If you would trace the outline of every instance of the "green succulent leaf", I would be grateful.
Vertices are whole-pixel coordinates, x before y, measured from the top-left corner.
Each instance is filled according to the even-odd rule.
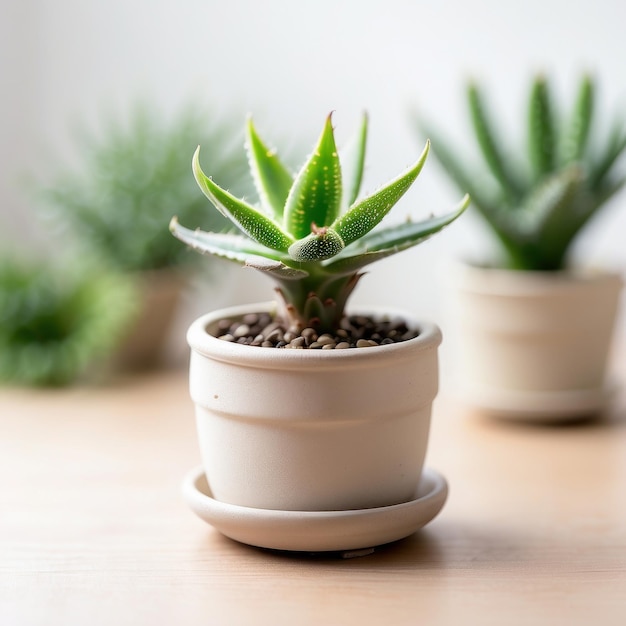
[[[259,136],[250,117],[247,126],[247,148],[250,167],[259,196],[263,205],[274,217],[278,223],[282,220],[285,204],[293,182],[293,177],[279,159],[277,153],[266,145]]]
[[[589,193],[585,190],[581,191],[576,203],[577,209],[562,229],[563,233],[570,231],[572,238],[587,222],[598,210],[619,192],[623,189],[626,184],[626,176],[622,175],[622,177],[614,180],[607,181],[597,190],[593,194]]]
[[[288,251],[289,255],[293,260],[304,262],[325,260],[338,254],[345,246],[340,236],[331,228],[323,228],[319,232],[315,232],[304,238],[299,240],[290,246]]]
[[[610,135],[603,152],[599,156],[594,162],[589,165],[589,185],[592,190],[597,191],[601,189],[607,177],[618,160],[622,155],[626,149],[626,132],[621,124],[615,124],[614,128]]]
[[[414,242],[423,240],[438,232],[458,218],[466,210],[470,203],[470,196],[466,194],[457,206],[451,212],[438,216],[433,216],[417,222],[408,221],[369,233],[353,245],[352,249],[374,251],[402,246],[406,244],[414,245]]]
[[[347,212],[340,216],[331,227],[337,233],[346,246],[362,237],[374,228],[387,214],[416,180],[427,158],[431,142],[427,141],[423,151],[417,162],[412,167],[371,195],[351,207]]]
[[[302,280],[309,276],[308,272],[299,268],[293,268],[279,261],[277,261],[260,256],[251,256],[246,259],[245,266],[271,274],[275,278],[281,280]]]
[[[375,262],[390,256],[402,250],[400,249],[390,249],[388,250],[370,251],[338,258],[325,266],[326,271],[337,276],[349,275],[359,271],[364,267]]]
[[[496,135],[485,106],[483,95],[476,84],[472,83],[468,86],[467,97],[474,131],[485,161],[493,175],[500,185],[506,196],[510,198],[517,198],[519,194],[519,185],[510,170],[496,139]]]
[[[350,207],[356,200],[359,194],[362,182],[364,168],[368,126],[368,115],[364,113],[362,119],[361,125],[357,134],[350,143],[348,147],[341,153],[341,157],[343,180],[344,192],[342,196],[342,207],[344,210]]]
[[[583,170],[578,165],[573,165],[565,169],[557,172],[549,177],[529,196],[522,210],[511,212],[510,216],[515,226],[516,231],[525,234],[528,239],[537,239],[547,228],[551,223],[553,228],[560,229],[568,222],[572,220],[573,199],[574,195],[581,184],[584,176]]]
[[[547,80],[541,75],[535,80],[531,90],[529,108],[528,145],[530,161],[537,179],[541,178],[554,170],[556,157],[556,141],[554,125],[552,117],[551,100]]]
[[[283,252],[287,251],[289,247],[294,241],[292,237],[286,233],[270,218],[252,206],[234,196],[220,187],[204,174],[199,163],[199,146],[193,157],[193,171],[197,182],[204,193],[219,211],[228,218],[243,232],[257,242],[269,248]]]
[[[621,175],[623,177],[605,184],[598,194],[595,202],[593,212],[594,210],[608,201],[626,185],[626,176]]]
[[[437,233],[460,217],[470,204],[470,198],[467,194],[454,210],[441,216],[434,216],[418,222],[409,221],[388,227],[366,235],[336,259],[324,266],[328,271],[336,273],[348,273],[359,270],[364,266],[419,244]]]
[[[302,239],[311,233],[314,225],[319,228],[329,226],[336,218],[340,209],[342,182],[340,163],[335,142],[331,119],[329,114],[315,150],[296,177],[286,202],[284,221],[285,228],[296,239]]]
[[[434,125],[425,122],[415,113],[413,119],[415,123],[422,131],[424,135],[429,136],[432,142],[432,151],[436,159],[459,191],[463,193],[469,193],[473,204],[482,214],[489,215],[495,213],[500,203],[495,194],[488,191],[488,185],[477,180],[477,176],[469,170],[463,159],[457,156],[457,151],[452,148]]]
[[[590,76],[584,75],[579,86],[578,94],[571,118],[564,138],[563,163],[568,164],[580,160],[584,153],[588,140],[592,117],[595,91],[593,83]]]
[[[175,216],[170,223],[170,230],[175,237],[193,249],[201,253],[212,255],[244,264],[251,255],[265,256],[271,259],[279,260],[279,255],[274,251],[260,245],[247,237],[231,233],[216,233],[197,230],[191,230],[179,224]]]

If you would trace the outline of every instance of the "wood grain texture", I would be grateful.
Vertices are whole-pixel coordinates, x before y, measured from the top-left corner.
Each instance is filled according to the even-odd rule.
[[[427,464],[443,473],[450,482],[450,498],[441,514],[429,526],[408,539],[380,548],[368,557],[345,560],[331,556],[293,555],[246,547],[223,537],[188,511],[178,491],[182,476],[199,461],[186,372],[171,372],[116,382],[106,387],[50,391],[0,390],[0,622],[1,626],[220,624],[447,624],[514,625],[518,624],[619,625],[626,623],[626,398],[622,392],[611,415],[601,421],[561,427],[542,427],[493,422],[470,414],[452,398],[440,397],[436,403]]]

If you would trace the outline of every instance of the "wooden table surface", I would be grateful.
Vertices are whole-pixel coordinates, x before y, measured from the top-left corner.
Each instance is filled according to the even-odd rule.
[[[513,625],[517,624],[626,625],[626,396],[621,391],[612,414],[602,421],[565,427],[537,427],[489,421],[470,414],[452,398],[440,396],[436,403],[427,464],[445,474],[450,484],[450,497],[440,516],[412,537],[378,549],[367,557],[350,559],[287,554],[247,547],[225,538],[192,514],[180,496],[180,480],[199,460],[185,372],[165,372],[97,387],[46,391],[0,390],[0,625],[5,626],[247,624],[448,624]]]

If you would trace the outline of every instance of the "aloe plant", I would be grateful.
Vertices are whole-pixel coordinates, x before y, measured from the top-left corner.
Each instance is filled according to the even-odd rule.
[[[549,83],[543,75],[535,76],[530,90],[526,128],[527,142],[525,163],[515,163],[507,152],[519,155],[525,153],[498,132],[492,116],[488,110],[482,88],[475,82],[467,86],[467,101],[474,133],[484,162],[482,170],[474,171],[449,146],[434,126],[417,117],[416,122],[423,132],[435,142],[435,156],[456,186],[471,194],[473,203],[502,244],[505,255],[502,265],[514,269],[542,271],[560,270],[566,267],[572,243],[591,218],[623,187],[626,179],[618,170],[618,163],[626,148],[626,129],[622,123],[616,124],[603,142],[593,142],[595,130],[594,107],[597,90],[590,76],[582,75],[572,110],[568,114],[556,107]]]
[[[199,252],[224,258],[269,274],[277,283],[277,291],[284,305],[282,312],[285,323],[301,327],[312,326],[327,331],[338,328],[348,299],[360,278],[364,266],[411,247],[432,236],[461,215],[469,203],[467,195],[455,210],[447,214],[417,222],[408,221],[373,231],[414,182],[421,170],[429,152],[429,141],[417,162],[400,175],[370,195],[359,200],[365,158],[368,118],[364,114],[359,131],[349,150],[339,158],[330,114],[315,148],[298,173],[292,174],[258,134],[250,118],[247,124],[247,148],[251,172],[262,205],[254,206],[224,190],[202,171],[199,160],[200,148],[194,154],[192,168],[198,185],[220,213],[231,220],[240,233],[225,233],[194,231],[182,226],[174,217],[169,228],[175,236]]]

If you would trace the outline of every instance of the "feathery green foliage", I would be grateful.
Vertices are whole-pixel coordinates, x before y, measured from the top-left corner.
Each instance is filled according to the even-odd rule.
[[[238,148],[243,136],[233,136],[232,119],[216,119],[212,122],[208,111],[195,106],[185,106],[168,117],[150,105],[138,102],[130,112],[128,119],[118,116],[104,117],[97,132],[82,129],[76,140],[80,161],[77,167],[64,169],[41,184],[42,188],[36,198],[47,210],[51,221],[62,229],[64,238],[71,234],[81,249],[119,270],[132,272],[166,268],[193,261],[194,257],[172,239],[167,228],[172,212],[178,211],[180,217],[208,229],[220,229],[227,223],[216,213],[207,216],[204,199],[198,193],[194,182],[188,175],[188,156],[200,140],[205,147],[203,155],[214,173],[228,186],[233,186],[246,177],[247,167],[245,156],[240,154]],[[247,192],[251,185],[242,189],[241,193]]]
[[[97,360],[105,358],[114,349],[132,314],[132,290],[129,280],[118,275],[89,273],[72,274],[44,262],[25,264],[7,259],[0,263],[0,382],[30,385],[66,385],[77,379]]]
[[[527,164],[525,168],[509,157],[524,153],[501,137],[486,106],[482,90],[476,82],[469,84],[467,90],[468,105],[473,129],[484,163],[483,170],[475,171],[452,150],[436,128],[422,119],[416,119],[416,123],[433,142],[435,155],[457,188],[470,193],[474,205],[499,239],[507,256],[503,265],[515,269],[545,271],[559,270],[565,267],[572,242],[587,223],[626,182],[624,172],[619,170],[618,163],[626,148],[626,129],[621,120],[603,142],[593,142],[595,87],[591,77],[583,75],[570,113],[565,113],[555,106],[548,81],[541,75],[534,78],[529,94],[527,132]]]
[[[329,114],[314,151],[297,173],[293,176],[259,136],[250,119],[247,125],[247,148],[252,174],[262,205],[255,206],[230,194],[204,174],[200,166],[198,148],[193,159],[193,171],[198,185],[222,215],[230,219],[241,234],[186,229],[173,217],[170,228],[175,237],[202,253],[217,256],[268,273],[278,284],[277,291],[283,299],[285,322],[302,326],[314,326],[330,332],[338,327],[348,299],[366,265],[416,245],[442,229],[461,215],[469,203],[467,195],[455,210],[443,216],[429,218],[419,222],[407,222],[374,230],[415,181],[428,155],[429,142],[416,163],[399,176],[368,196],[359,199],[364,164],[368,121],[364,115],[356,140],[343,165],[340,161]]]

